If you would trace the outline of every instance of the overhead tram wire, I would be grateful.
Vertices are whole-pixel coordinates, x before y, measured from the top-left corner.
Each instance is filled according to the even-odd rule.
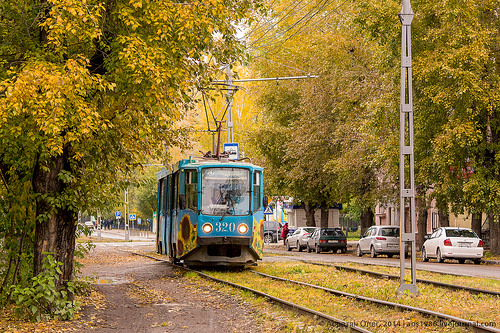
[[[339,5],[329,13],[325,15],[319,20],[311,25],[306,27],[302,26],[305,28],[304,29],[297,31],[289,36],[283,40],[279,40],[273,43],[269,43],[264,45],[258,46],[258,47],[254,49],[254,51],[258,50],[269,45],[273,45],[279,43],[283,44],[285,42],[294,36],[300,33],[308,30],[315,26],[321,22],[322,22],[333,13],[338,12],[339,9],[350,0],[345,0]],[[254,56],[253,59],[257,59],[273,51],[272,49],[269,50],[257,56]]]
[[[317,25],[318,23],[322,21],[332,13],[336,12],[339,7],[349,0],[345,1],[330,13],[325,15],[319,20],[313,24],[309,26],[306,25],[319,13],[328,7],[334,0],[326,0],[324,5],[320,8],[304,22],[303,22],[301,26],[297,31],[293,33],[284,40],[283,41],[279,39],[281,37],[295,26],[290,27],[279,35],[274,38],[267,43],[259,46],[255,48],[255,50],[272,45],[278,43],[282,43],[288,40],[292,37],[307,30],[313,26]],[[301,20],[303,20],[305,16],[295,23],[296,26]],[[277,40],[274,43],[273,40]]]
[[[267,21],[271,23],[268,27],[267,26],[267,30],[262,33],[263,34],[252,43],[254,43],[258,42],[266,36],[268,32],[272,31],[278,24],[292,13],[292,9],[293,10],[302,2],[299,0],[291,4],[287,7],[285,9],[291,6],[295,3],[297,3],[287,14],[279,18],[277,22],[272,23],[271,24],[273,18]],[[304,4],[297,12],[301,10],[307,6],[307,4]],[[247,37],[251,36],[251,34],[250,34],[245,37]],[[276,15],[276,17],[280,16]]]
[[[282,28],[281,31],[276,32],[274,35],[269,37],[264,40],[267,44],[273,40],[280,38],[285,34],[296,27],[302,24],[302,27],[319,13],[325,9],[330,5],[331,5],[334,0],[322,0],[318,2],[304,14],[293,23],[290,25]],[[250,44],[250,49],[254,45],[261,41],[261,39],[254,41]]]
[[[293,29],[297,26],[303,21],[308,22],[316,15],[327,6],[329,2],[333,2],[335,0],[321,0],[314,5],[310,10],[299,19],[289,26],[273,35],[263,40],[263,42],[269,43],[271,41],[280,38],[289,31]],[[249,48],[251,48],[256,44],[262,40],[262,37],[253,42],[249,44]],[[319,10],[318,8],[319,5]]]
[[[268,31],[270,31],[268,24],[272,23],[273,19],[280,16],[283,12],[296,3],[299,3],[303,0],[296,0],[290,4],[277,13],[273,16],[270,17],[264,16],[261,18],[263,19],[267,18],[265,24],[260,21],[259,21],[254,28],[250,30],[248,34],[244,37],[248,38],[250,36],[255,34],[259,31],[267,27],[267,31],[263,33],[265,34]],[[277,20],[279,21],[274,24],[278,23],[287,16],[288,16],[288,14]],[[274,0],[270,5],[271,8],[277,0]]]

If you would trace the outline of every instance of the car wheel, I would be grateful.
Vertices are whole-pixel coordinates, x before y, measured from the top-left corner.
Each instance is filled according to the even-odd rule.
[[[315,252],[319,254],[321,251],[321,250],[318,244],[316,244],[315,247]]]
[[[459,264],[464,264],[465,263],[465,259],[461,258],[459,259],[458,260]]]
[[[363,254],[359,245],[357,245],[356,254],[358,257],[362,257],[363,255]]]
[[[438,247],[437,252],[437,262],[439,263],[443,263],[444,261],[444,260],[441,254],[441,251]]]
[[[297,244],[297,248],[298,252],[302,252],[302,248],[299,243],[298,241]]]
[[[429,257],[428,259],[425,248],[422,248],[422,262],[427,262],[429,261]]]
[[[475,259],[473,260],[474,264],[478,265],[481,264],[481,259]]]
[[[267,233],[264,237],[264,242],[267,243],[271,243],[273,242],[273,238],[272,235],[268,234]]]
[[[370,254],[371,258],[376,258],[377,256],[377,254],[373,246],[371,246],[370,250]]]
[[[306,248],[307,246],[307,252],[310,253],[312,251],[310,247],[309,248],[309,244],[307,244]]]
[[[345,247],[341,249],[341,253],[346,253],[347,252],[347,248]]]
[[[292,249],[289,244],[288,239],[286,242],[286,247],[287,251],[291,251]]]
[[[393,256],[393,254],[387,254],[388,258],[392,258]]]

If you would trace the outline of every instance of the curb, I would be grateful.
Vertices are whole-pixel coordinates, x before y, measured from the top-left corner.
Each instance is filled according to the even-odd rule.
[[[283,244],[279,243],[265,243],[265,246],[268,247],[277,249],[282,248],[280,249],[286,250],[285,246]],[[482,263],[483,263],[487,265],[500,265],[500,260],[492,260],[482,259]],[[352,240],[350,244],[349,240],[347,245],[348,251],[354,249],[354,248],[357,243],[358,242],[352,242]]]

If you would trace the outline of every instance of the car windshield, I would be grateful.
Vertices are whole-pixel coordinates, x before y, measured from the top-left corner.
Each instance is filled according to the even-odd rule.
[[[202,214],[223,216],[228,215],[248,215],[250,212],[250,174],[249,170],[237,168],[207,168],[202,170],[201,212]]]
[[[324,236],[344,236],[343,232],[339,229],[324,229],[322,230],[321,231],[321,235]]]
[[[310,233],[314,232],[315,228],[304,228],[304,230],[306,233]]]
[[[446,236],[449,237],[459,237],[474,238],[478,238],[477,234],[473,231],[468,229],[446,229]]]
[[[399,228],[382,228],[380,234],[381,236],[394,237],[399,237]]]

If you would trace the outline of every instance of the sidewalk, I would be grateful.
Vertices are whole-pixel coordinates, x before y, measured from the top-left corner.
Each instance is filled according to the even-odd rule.
[[[154,242],[156,239],[156,234],[152,232],[146,231],[134,230],[130,230],[129,240],[134,241],[149,241]],[[101,230],[101,238],[108,238],[125,240],[125,231],[121,229],[113,229],[109,230]],[[98,230],[94,230],[92,233],[92,237],[97,237],[98,233]]]

